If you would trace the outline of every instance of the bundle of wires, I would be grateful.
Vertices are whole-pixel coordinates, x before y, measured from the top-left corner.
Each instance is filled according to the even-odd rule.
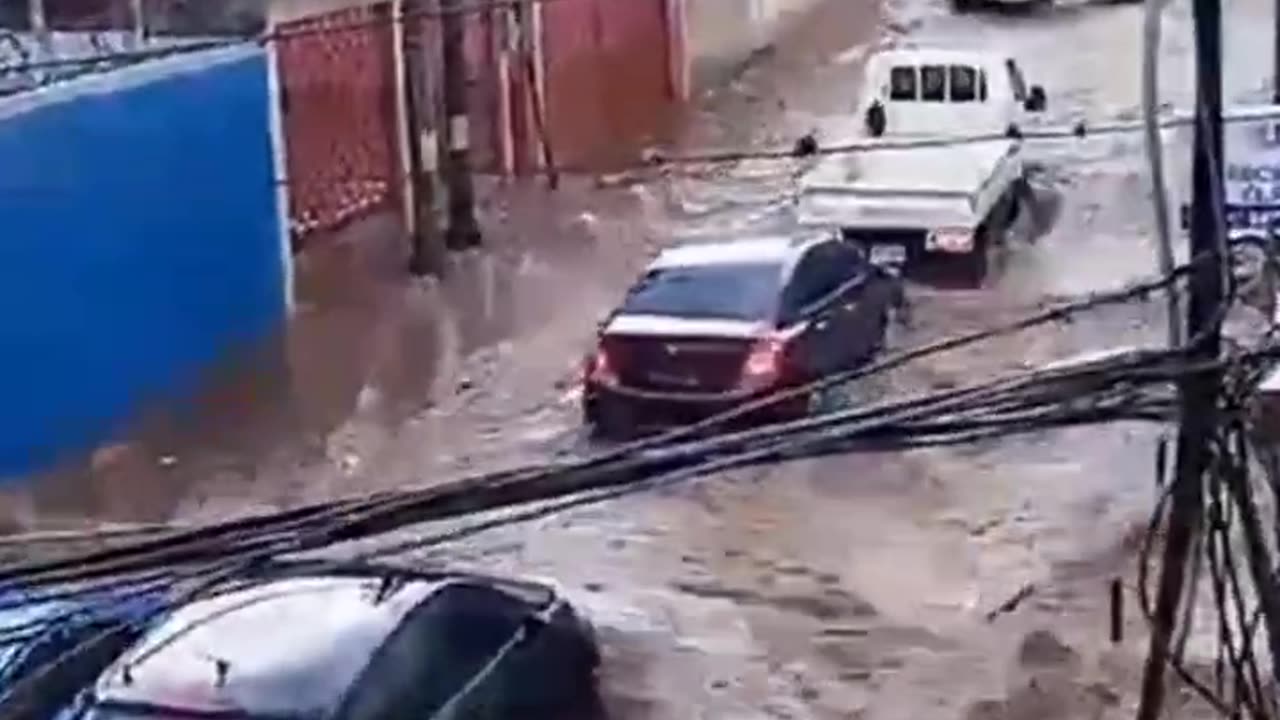
[[[1276,593],[1275,558],[1263,531],[1258,488],[1269,488],[1271,507],[1280,507],[1280,475],[1273,471],[1270,484],[1254,482],[1259,456],[1274,458],[1274,451],[1250,429],[1250,409],[1264,365],[1237,366],[1224,375],[1224,387],[1219,403],[1223,419],[1211,439],[1212,458],[1201,481],[1205,504],[1204,516],[1198,519],[1186,597],[1169,663],[1182,681],[1206,703],[1227,718],[1280,718],[1273,672],[1269,675],[1260,668],[1258,644],[1266,641],[1272,649],[1280,647],[1280,600]],[[1149,624],[1155,621],[1149,584],[1150,558],[1160,527],[1165,522],[1173,484],[1164,484],[1165,462],[1163,448],[1157,459],[1157,484],[1167,487],[1154,509],[1140,553],[1138,591],[1141,608]],[[1214,659],[1195,668],[1186,658],[1189,641],[1196,629],[1197,607],[1206,589],[1213,606],[1211,634],[1214,639]]]

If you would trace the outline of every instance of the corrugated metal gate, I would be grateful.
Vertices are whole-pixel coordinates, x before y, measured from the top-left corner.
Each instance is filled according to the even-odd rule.
[[[387,2],[288,22],[279,25],[278,59],[289,184],[289,216],[296,251],[315,232],[334,229],[356,218],[366,216],[397,201],[399,180],[403,175],[397,145],[393,31]]]
[[[500,135],[503,130],[500,123],[500,81],[497,59],[500,52],[497,13],[491,10],[482,13],[471,13],[465,16],[466,28],[465,43],[468,74],[467,79],[469,91],[469,114],[471,130],[472,167],[478,173],[496,173],[501,171]]]
[[[670,114],[675,96],[670,70],[671,48],[666,0],[562,0],[542,5],[547,117],[551,141],[560,163],[572,168],[582,167],[605,170],[633,159],[639,146],[660,133]]]

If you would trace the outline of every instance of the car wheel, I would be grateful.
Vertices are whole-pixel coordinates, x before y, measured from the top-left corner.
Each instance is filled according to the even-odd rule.
[[[958,13],[967,13],[973,10],[977,0],[951,0],[953,10]]]
[[[870,360],[880,353],[884,351],[888,344],[891,322],[890,312],[888,308],[883,308],[880,313],[876,330],[877,334],[868,357],[864,360]]]
[[[584,402],[583,411],[584,422],[589,426],[591,438],[602,440],[624,440],[631,436],[632,425],[626,415],[625,410],[618,403],[602,401],[598,397]]]

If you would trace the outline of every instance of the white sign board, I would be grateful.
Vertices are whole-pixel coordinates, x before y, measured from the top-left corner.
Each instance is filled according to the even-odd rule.
[[[1234,229],[1267,229],[1280,222],[1280,105],[1248,106],[1246,113],[1264,116],[1257,119],[1243,119],[1240,112],[1232,112],[1233,119],[1224,124],[1225,170],[1224,186],[1228,226]]]

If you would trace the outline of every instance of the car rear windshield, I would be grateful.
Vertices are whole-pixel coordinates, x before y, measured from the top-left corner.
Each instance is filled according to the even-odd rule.
[[[757,263],[753,264],[732,264],[663,268],[651,271],[631,289],[621,309],[623,313],[711,319],[760,320],[771,318],[776,309],[781,285],[781,268],[778,264]]]

